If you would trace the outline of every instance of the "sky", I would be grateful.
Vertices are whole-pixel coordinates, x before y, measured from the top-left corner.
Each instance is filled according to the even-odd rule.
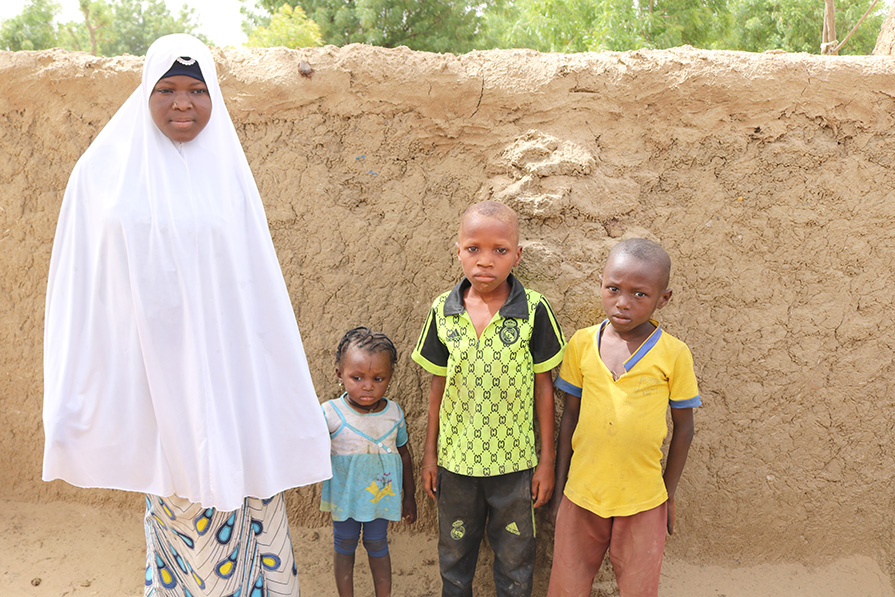
[[[183,3],[196,10],[197,31],[205,35],[217,46],[239,46],[247,40],[241,29],[240,0],[164,0],[172,16],[177,16]],[[62,22],[82,19],[78,6],[79,0],[55,0],[63,8],[58,18]],[[0,0],[0,21],[20,14],[27,0]]]

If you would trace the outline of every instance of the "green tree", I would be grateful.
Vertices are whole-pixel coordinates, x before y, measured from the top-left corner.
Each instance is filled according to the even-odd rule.
[[[73,21],[59,24],[57,33],[58,45],[67,49],[88,52],[98,56],[100,46],[107,38],[109,27],[113,17],[111,8],[104,0],[80,0],[80,8],[84,21]]]
[[[109,4],[112,14],[107,37],[100,45],[100,53],[107,56],[127,54],[144,55],[153,41],[159,37],[173,33],[190,33],[206,41],[202,35],[195,34],[195,11],[182,4],[180,13],[176,18],[170,14],[163,0],[112,0]]]
[[[726,0],[519,0],[503,6],[499,11],[486,16],[483,38],[491,47],[531,47],[544,51],[575,52],[595,50],[627,50],[639,48],[664,48],[688,44],[696,47],[711,48],[724,32],[729,20]]]
[[[184,4],[177,18],[170,14],[163,0],[80,0],[80,7],[84,20],[58,24],[54,23],[61,9],[53,0],[29,0],[21,14],[0,24],[0,48],[10,50],[35,50],[59,47],[73,50],[88,51],[98,55],[112,56],[124,54],[143,55],[154,40],[166,34],[179,32],[192,33],[207,43],[208,39],[194,31],[195,12]]]
[[[303,9],[299,6],[294,9],[287,4],[283,4],[276,14],[272,15],[269,24],[258,26],[249,33],[246,46],[255,47],[266,47],[283,46],[289,48],[293,48],[322,45],[322,38],[320,28],[314,21],[308,19]]]
[[[652,2],[641,2],[640,11],[644,23],[643,34],[652,47],[665,48],[686,45],[702,48],[716,48],[718,42],[725,33],[730,22],[727,0],[664,0]]]
[[[520,0],[515,2],[507,2],[493,8],[486,13],[480,38],[482,47],[501,48],[530,48],[542,51],[561,52],[574,52],[587,51],[592,44],[592,39],[597,20],[597,10],[600,0]]]
[[[324,42],[339,45],[357,42],[388,47],[404,45],[416,50],[440,52],[464,52],[473,49],[482,21],[482,13],[494,1],[454,0],[322,0],[286,0],[292,8],[300,4],[309,16],[320,28]],[[259,0],[257,5],[273,15],[280,7],[282,0]]]
[[[722,43],[725,48],[758,52],[773,49],[781,49],[792,52],[802,52],[819,53],[823,25],[824,3],[813,0],[733,0],[731,10],[736,27],[732,27]],[[840,51],[841,54],[871,54],[885,16],[885,7],[880,4],[861,25]],[[871,0],[836,0],[836,28],[841,42],[870,6]]]
[[[15,51],[48,49],[57,45],[57,36],[53,21],[60,11],[60,5],[52,0],[29,0],[24,6],[22,12],[15,17],[0,22],[0,49]]]

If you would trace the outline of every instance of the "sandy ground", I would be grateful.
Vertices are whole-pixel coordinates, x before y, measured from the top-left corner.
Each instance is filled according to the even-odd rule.
[[[2,567],[0,594],[5,597],[120,596],[136,597],[142,594],[141,583],[145,557],[141,518],[133,512],[115,509],[105,510],[77,504],[61,503],[38,505],[16,502],[0,502],[5,513],[0,524],[0,560]],[[815,568],[794,564],[784,564],[736,567],[707,566],[670,557],[666,557],[660,594],[664,597],[802,597],[889,597],[895,594],[888,578],[871,558],[852,556]],[[392,534],[393,592],[395,596],[423,597],[440,595],[434,535],[422,532],[397,532]],[[303,593],[307,597],[335,595],[331,567],[330,529],[326,527],[317,529],[295,528],[293,534]],[[372,586],[365,561],[359,556],[355,581],[357,595],[367,595]],[[594,595],[616,595],[611,582],[596,584]],[[494,594],[488,586],[486,568],[478,595],[486,597]],[[541,570],[537,579],[537,595],[545,592],[545,573]]]

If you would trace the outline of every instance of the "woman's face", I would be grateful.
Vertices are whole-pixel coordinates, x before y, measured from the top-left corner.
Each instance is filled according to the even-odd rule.
[[[177,142],[185,142],[193,140],[209,122],[212,108],[210,97],[205,83],[187,75],[177,75],[160,79],[154,87],[149,99],[149,107],[154,123],[170,140]]]

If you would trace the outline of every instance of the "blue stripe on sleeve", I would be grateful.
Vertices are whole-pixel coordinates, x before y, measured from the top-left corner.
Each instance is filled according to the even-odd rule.
[[[680,409],[681,408],[690,408],[697,407],[702,405],[700,395],[698,395],[693,398],[681,401],[669,401],[671,407]]]
[[[559,377],[557,377],[554,385],[559,389],[567,393],[580,398],[582,395],[582,389],[566,381]]]

